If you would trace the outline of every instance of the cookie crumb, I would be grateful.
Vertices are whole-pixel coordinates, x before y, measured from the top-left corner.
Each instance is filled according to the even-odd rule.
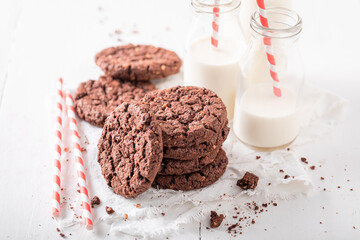
[[[273,203],[273,206],[277,206],[277,203]]]
[[[136,204],[136,208],[139,208],[141,205],[142,204]]]
[[[81,152],[83,152],[87,151],[86,148],[82,147],[81,150]]]
[[[320,177],[321,180],[324,180],[324,177]]]
[[[282,169],[280,169],[279,172],[284,173],[284,170]]]
[[[213,211],[211,211],[210,218],[210,227],[212,228],[216,228],[220,226],[224,218],[225,218],[223,214],[218,215],[217,212]]]
[[[110,207],[106,206],[105,209],[107,214],[111,215],[112,214],[115,212],[112,207]]]
[[[254,190],[256,187],[258,183],[259,179],[259,177],[254,174],[250,173],[251,172],[246,172],[242,179],[239,179],[237,182],[237,187],[238,185],[241,189],[246,190],[250,189]]]
[[[323,191],[326,191],[326,188],[323,188]]]
[[[301,161],[306,164],[308,164],[308,162],[306,158],[305,157],[301,157]]]
[[[125,221],[126,220],[128,219],[128,214],[124,214]]]
[[[63,233],[58,234],[63,238],[66,238],[65,234]]]
[[[338,186],[337,188],[340,189],[342,187]]]
[[[261,158],[261,156],[256,156],[256,158],[257,160]]]
[[[98,196],[94,196],[91,201],[91,207],[94,208],[94,205],[99,205],[101,202]]]
[[[60,232],[60,229],[58,228],[56,228],[57,232]]]
[[[161,213],[162,216],[165,216],[165,213]]]
[[[353,188],[351,188],[350,191],[353,191]]]
[[[290,151],[290,148],[287,148],[287,151]]]
[[[64,152],[68,152],[68,148],[64,148]]]
[[[284,179],[288,179],[290,176],[289,175],[285,175],[284,178]]]
[[[314,165],[310,167],[311,170],[315,170],[315,166]]]

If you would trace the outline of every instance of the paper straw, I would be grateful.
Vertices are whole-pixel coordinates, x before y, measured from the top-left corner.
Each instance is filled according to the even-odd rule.
[[[273,80],[273,91],[276,97],[281,97],[281,91],[277,71],[275,59],[271,42],[271,38],[267,37],[263,37],[263,44],[264,42],[267,57],[270,67],[270,73],[271,77]],[[260,20],[261,23],[263,27],[268,28],[269,28],[268,20],[265,7],[264,0],[256,0],[257,2],[259,12]]]
[[[92,220],[90,203],[89,199],[88,190],[86,184],[86,178],[84,166],[84,161],[83,161],[79,135],[78,131],[77,122],[75,118],[75,111],[73,105],[73,100],[72,95],[68,92],[66,92],[66,100],[67,114],[71,132],[75,160],[75,164],[77,173],[77,178],[80,189],[80,193],[83,211],[82,215],[85,222],[86,229],[90,230],[93,229],[93,224]]]
[[[218,6],[220,2],[220,0],[216,0],[214,1],[215,5],[213,9],[213,15],[212,28],[213,30],[211,38],[211,43],[214,48],[217,48],[218,46],[218,40],[219,22],[219,12],[220,10]]]
[[[60,198],[61,182],[60,178],[61,168],[61,161],[62,147],[61,149],[62,141],[62,123],[63,103],[62,105],[63,97],[63,82],[62,78],[59,78],[56,83],[56,91],[57,89],[56,98],[56,113],[55,136],[55,140],[53,174],[52,198],[52,216],[55,217],[59,216],[60,210]]]

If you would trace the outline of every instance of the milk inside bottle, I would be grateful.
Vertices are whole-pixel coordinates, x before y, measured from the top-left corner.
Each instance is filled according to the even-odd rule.
[[[243,54],[245,48],[245,44],[240,27],[238,19],[238,12],[240,4],[240,0],[230,1],[224,1],[217,5],[213,5],[215,1],[210,1],[206,5],[206,1],[192,0],[192,5],[195,11],[190,33],[185,47],[184,70],[184,85],[193,86],[205,87],[215,92],[223,101],[227,108],[228,117],[231,121],[233,117],[234,106],[236,93],[237,83],[240,76],[240,59]],[[213,21],[214,23],[214,6],[219,8],[218,18],[216,22],[218,25],[218,32],[216,32],[216,38],[218,42],[217,48],[213,46],[211,38],[214,34]]]
[[[300,116],[299,112],[303,98],[302,93],[304,78],[301,58],[298,49],[297,44],[302,27],[301,18],[294,12],[288,9],[276,8],[266,10],[268,17],[271,29],[262,27],[257,13],[251,19],[252,38],[245,58],[236,98],[234,118],[233,124],[235,133],[241,141],[251,146],[264,149],[271,149],[284,146],[292,142],[298,135],[300,128]],[[276,69],[279,79],[279,87],[281,90],[281,97],[277,96],[273,93],[273,80],[270,75],[270,70],[269,63],[267,59],[263,42],[264,37],[271,39],[271,46],[276,63]],[[279,21],[282,17],[283,21]]]

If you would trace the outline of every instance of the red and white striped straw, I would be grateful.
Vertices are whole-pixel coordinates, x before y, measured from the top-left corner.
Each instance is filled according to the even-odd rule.
[[[213,8],[213,15],[212,28],[213,30],[211,38],[211,43],[214,48],[217,48],[218,46],[218,41],[219,23],[219,12],[220,10],[218,6],[220,2],[220,0],[214,0],[215,5]]]
[[[56,113],[55,136],[55,143],[54,154],[55,152],[54,159],[53,171],[52,204],[52,216],[55,217],[59,216],[60,210],[60,198],[61,182],[60,178],[61,168],[62,141],[62,125],[63,103],[63,81],[60,77],[56,83],[56,88],[57,92],[56,95]]]
[[[276,97],[281,97],[281,90],[279,84],[279,80],[277,72],[276,64],[272,46],[271,42],[271,38],[267,37],[263,37],[263,44],[264,42],[267,57],[270,67],[270,73],[271,77],[273,80],[273,91]],[[269,28],[268,20],[267,16],[266,11],[264,0],[256,0],[257,2],[259,12],[260,20],[261,23],[263,27]]]
[[[66,100],[67,114],[71,132],[72,136],[72,140],[77,174],[78,183],[80,188],[80,192],[83,211],[83,218],[85,222],[86,229],[90,230],[93,229],[93,225],[91,211],[88,190],[86,184],[86,178],[83,158],[82,157],[82,152],[80,144],[80,137],[78,131],[77,122],[75,116],[75,111],[73,105],[73,99],[71,94],[67,90],[66,95]]]

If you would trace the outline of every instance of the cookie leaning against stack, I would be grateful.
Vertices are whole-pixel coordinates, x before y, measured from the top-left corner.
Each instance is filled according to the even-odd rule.
[[[148,92],[155,90],[156,88],[149,80],[166,77],[172,74],[178,73],[181,66],[181,61],[175,52],[161,48],[148,45],[135,45],[130,44],[122,46],[107,48],[96,54],[95,59],[96,64],[105,72],[105,76],[101,76],[98,81],[90,80],[80,84],[75,95],[75,109],[79,117],[93,125],[102,127],[107,116],[119,105],[124,102],[130,102],[139,100]]]
[[[98,158],[104,177],[115,192],[125,197],[135,197],[152,185],[161,188],[170,188],[176,190],[190,190],[205,187],[217,181],[225,171],[227,164],[227,158],[225,152],[220,148],[229,131],[226,109],[220,98],[210,90],[196,87],[176,87],[168,89],[154,91],[145,95],[143,99],[133,104],[137,110],[129,113],[134,120],[121,121],[123,116],[127,114],[122,104],[107,119],[98,145],[99,151]],[[148,113],[146,123],[160,128],[160,142],[157,135],[158,148],[161,152],[155,151],[162,159],[163,149],[174,149],[178,154],[175,159],[163,158],[157,166],[158,160],[149,161],[147,154],[151,154],[144,149],[148,144],[138,144],[139,142],[144,143],[142,131],[143,127],[139,129],[139,135],[130,135],[133,144],[128,144],[126,148],[122,148],[128,136],[128,132],[138,128],[138,121],[144,118],[143,113]],[[145,175],[131,175],[142,170],[147,170],[147,175],[152,177],[142,177]],[[129,188],[127,182],[132,183],[131,194]],[[192,159],[187,156],[189,152],[194,156]],[[130,129],[127,131],[119,130],[118,129]],[[146,184],[140,180],[145,180]]]

